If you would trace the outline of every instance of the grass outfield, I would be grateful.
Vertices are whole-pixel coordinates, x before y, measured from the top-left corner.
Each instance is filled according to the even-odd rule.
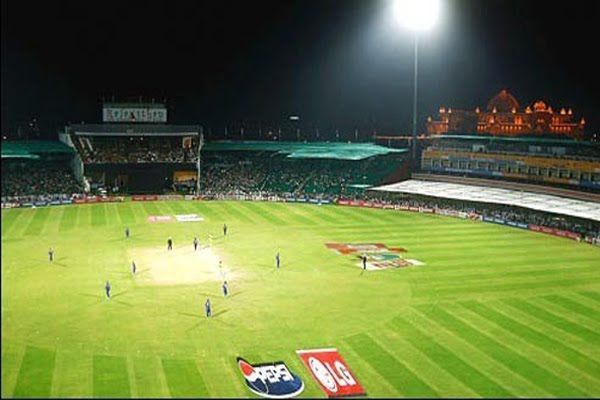
[[[283,360],[306,383],[302,397],[326,397],[294,351],[336,346],[370,396],[452,396],[600,397],[600,248],[542,234],[479,222],[406,212],[324,206],[245,202],[188,202],[184,201],[85,205],[2,211],[2,397],[139,397],[251,397],[235,362],[238,355],[253,363]],[[356,260],[325,248],[325,242],[379,242],[408,249],[406,255],[427,265],[363,273]],[[196,213],[204,217],[204,222],[148,223],[147,215],[170,215]],[[197,234],[205,245],[209,233],[214,236],[213,246],[202,260],[193,258],[192,237]],[[224,300],[212,262],[221,257],[232,295]],[[176,284],[157,271],[162,264],[173,265]],[[214,319],[203,317],[203,303],[208,295],[212,299]],[[106,278],[112,283],[113,299],[107,302],[102,287]],[[138,257],[138,276],[130,275],[131,256]],[[176,252],[166,254],[166,237],[173,236]],[[281,248],[282,269],[274,269],[274,254]],[[51,245],[55,250],[55,263],[49,264],[46,252]],[[226,221],[230,233],[223,239],[221,227]],[[133,237],[125,239],[124,226],[129,225]],[[185,270],[187,261],[201,273]]]

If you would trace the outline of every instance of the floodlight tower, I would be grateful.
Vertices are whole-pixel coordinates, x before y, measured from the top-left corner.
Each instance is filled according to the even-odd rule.
[[[412,140],[411,152],[414,165],[418,165],[416,158],[417,124],[417,105],[418,83],[418,41],[420,33],[430,30],[438,22],[440,11],[440,0],[394,0],[394,14],[399,25],[413,33],[414,37],[414,59],[413,100]]]

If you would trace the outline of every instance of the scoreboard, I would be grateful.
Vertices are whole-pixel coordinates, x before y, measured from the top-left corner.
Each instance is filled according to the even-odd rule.
[[[114,122],[133,123],[167,123],[167,109],[165,105],[159,104],[123,104],[111,103],[103,105],[103,122],[114,123]]]

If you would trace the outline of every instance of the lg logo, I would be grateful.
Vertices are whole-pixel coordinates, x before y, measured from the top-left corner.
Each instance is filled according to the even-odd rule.
[[[332,392],[338,392],[338,385],[341,387],[356,385],[356,382],[344,364],[337,360],[333,361],[333,367],[327,362],[323,363],[314,357],[309,357],[308,362],[312,371],[322,385]]]

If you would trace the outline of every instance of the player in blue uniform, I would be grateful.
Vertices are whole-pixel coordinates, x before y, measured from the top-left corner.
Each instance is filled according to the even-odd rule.
[[[206,317],[211,317],[212,313],[210,299],[207,298],[207,299],[205,303],[205,311]]]
[[[105,290],[107,299],[110,299],[110,296],[111,286],[108,280],[107,280],[105,284]]]

